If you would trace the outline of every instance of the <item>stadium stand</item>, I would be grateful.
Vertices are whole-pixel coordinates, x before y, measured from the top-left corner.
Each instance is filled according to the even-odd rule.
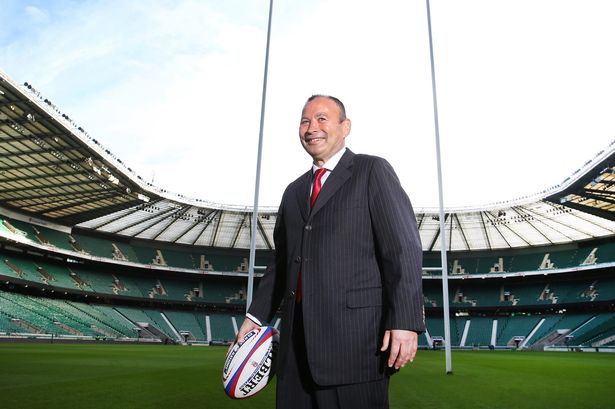
[[[11,152],[10,158],[3,158],[0,181],[0,336],[49,336],[62,338],[131,340],[159,342],[228,342],[235,337],[237,322],[245,314],[251,210],[242,206],[218,205],[173,194],[144,181],[87,134],[58,113],[28,87],[18,85],[0,71],[0,101],[1,127],[0,152]],[[615,144],[611,144],[564,184],[523,200],[457,211],[447,210],[449,295],[451,319],[450,340],[444,340],[443,301],[440,272],[423,272],[424,294],[428,335],[419,339],[426,348],[438,339],[456,347],[547,347],[551,346],[606,347],[615,344]],[[415,209],[424,249],[424,268],[439,268],[439,215],[432,211]],[[269,265],[273,252],[273,230],[277,218],[276,209],[263,209],[256,218],[256,266]]]
[[[226,342],[233,340],[235,337],[235,331],[233,327],[233,316],[229,314],[213,314],[209,315],[209,319],[211,327],[212,335],[212,340]]]
[[[163,311],[164,314],[183,337],[187,340],[193,340],[206,341],[207,339],[204,314],[198,314],[190,312],[180,311]]]
[[[493,320],[492,318],[476,317],[471,317],[466,320],[464,324],[464,332],[459,346],[483,346],[491,344],[491,336]],[[467,327],[467,333],[465,332]]]
[[[518,346],[518,343],[525,340],[530,334],[532,330],[538,323],[541,317],[532,316],[517,315],[508,317],[504,320],[498,320],[498,325],[502,328],[498,332],[496,344],[499,346]]]
[[[155,310],[130,307],[116,307],[115,310],[124,317],[133,323],[138,330],[141,337],[146,337],[159,338],[164,340],[177,339],[174,329],[161,317],[160,312]]]
[[[572,343],[575,345],[592,346],[604,339],[608,339],[615,335],[615,313],[609,313],[593,317],[568,335],[573,337]]]

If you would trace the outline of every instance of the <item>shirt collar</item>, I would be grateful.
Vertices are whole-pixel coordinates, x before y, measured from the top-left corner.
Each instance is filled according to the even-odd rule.
[[[332,156],[327,162],[323,164],[322,168],[324,168],[331,172],[336,167],[344,153],[345,153],[347,149],[348,148],[344,147]],[[312,168],[312,172],[315,172],[320,168],[314,164],[313,164]]]

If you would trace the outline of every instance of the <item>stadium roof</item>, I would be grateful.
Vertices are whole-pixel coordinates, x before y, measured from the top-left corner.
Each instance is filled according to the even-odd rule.
[[[134,238],[191,245],[249,249],[252,208],[218,204],[174,194],[146,182],[29,84],[18,85],[0,70],[0,206],[43,223],[54,223],[71,228],[91,230]],[[615,141],[562,183],[540,193],[513,201],[468,208],[447,209],[445,219],[449,248],[453,251],[502,249],[567,243],[615,235]],[[424,250],[440,250],[438,209],[415,209]],[[272,249],[276,208],[261,208],[258,216],[257,249]]]

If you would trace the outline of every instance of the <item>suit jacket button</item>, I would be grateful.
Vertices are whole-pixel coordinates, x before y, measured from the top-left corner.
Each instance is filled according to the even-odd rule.
[[[305,228],[305,230],[310,231],[312,230],[312,226],[310,225],[306,225]]]
[[[293,290],[292,289],[289,293],[289,298],[291,299],[295,297],[295,291]]]
[[[300,263],[301,261],[301,257],[299,256],[297,256],[295,260],[296,263]]]

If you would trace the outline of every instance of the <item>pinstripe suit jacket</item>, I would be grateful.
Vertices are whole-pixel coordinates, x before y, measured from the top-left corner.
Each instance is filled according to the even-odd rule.
[[[313,176],[310,170],[288,186],[283,196],[274,233],[276,250],[275,263],[268,268],[261,281],[248,312],[263,322],[269,322],[282,302],[282,320],[278,375],[283,378],[285,357],[292,330],[297,279],[300,271],[302,280],[302,300],[307,358],[313,378],[318,385],[331,385],[364,382],[380,379],[384,376],[386,355],[379,352],[385,329],[405,329],[424,332],[423,298],[421,278],[422,248],[411,204],[391,166],[384,159],[366,155],[356,155],[348,149],[325,183],[313,208],[309,208],[309,194]]]

